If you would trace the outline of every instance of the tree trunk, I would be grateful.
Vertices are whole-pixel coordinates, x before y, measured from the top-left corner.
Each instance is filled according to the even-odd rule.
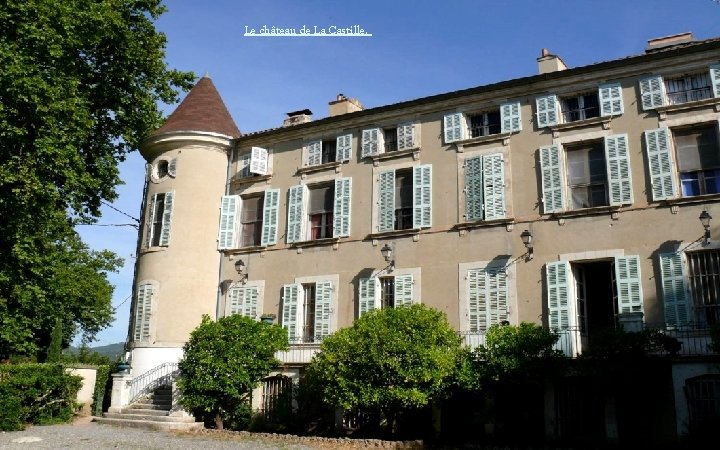
[[[220,412],[217,412],[215,416],[215,425],[217,430],[222,430],[224,429],[224,425],[223,418]]]

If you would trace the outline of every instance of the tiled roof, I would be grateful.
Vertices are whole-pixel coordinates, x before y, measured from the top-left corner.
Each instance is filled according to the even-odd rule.
[[[159,129],[152,133],[152,136],[170,132],[186,131],[207,132],[217,133],[232,137],[240,137],[241,133],[228,111],[221,97],[210,78],[206,74],[195,85],[180,104]]]

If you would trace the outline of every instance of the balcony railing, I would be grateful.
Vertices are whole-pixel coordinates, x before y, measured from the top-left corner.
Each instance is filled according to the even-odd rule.
[[[673,105],[702,100],[712,98],[712,91],[710,86],[674,92],[669,92],[667,95],[669,104]]]
[[[280,351],[276,353],[275,357],[284,364],[306,364],[310,362],[315,354],[319,351],[322,338],[322,336],[311,336],[309,337],[299,337],[289,338],[290,349],[286,351]]]

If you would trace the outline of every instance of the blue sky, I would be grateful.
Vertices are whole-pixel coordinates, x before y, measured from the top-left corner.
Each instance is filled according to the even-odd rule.
[[[720,6],[712,0],[513,0],[383,1],[369,0],[346,2],[326,0],[278,1],[212,0],[199,2],[166,1],[169,11],[157,21],[157,28],[167,35],[167,62],[171,67],[194,71],[199,77],[208,72],[242,133],[280,126],[287,112],[309,108],[317,119],[327,116],[328,103],[339,93],[359,99],[366,108],[537,74],[537,61],[543,47],[562,57],[570,68],[642,53],[649,39],[689,31],[700,39],[720,36]],[[113,303],[117,308],[115,324],[98,335],[97,346],[126,340],[137,230],[131,227],[93,226],[80,229],[85,241],[95,249],[109,248],[125,259],[125,268],[109,277],[116,288]],[[124,185],[118,187],[119,198],[114,205],[119,209],[139,218],[145,162],[136,152],[120,165]],[[360,27],[373,37],[244,37],[246,27],[259,29],[263,26],[287,28]],[[99,224],[126,224],[129,219],[107,207]],[[168,115],[174,106],[162,105]]]

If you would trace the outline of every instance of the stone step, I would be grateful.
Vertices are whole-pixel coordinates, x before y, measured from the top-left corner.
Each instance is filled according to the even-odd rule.
[[[120,413],[108,413],[110,412],[102,414],[104,418],[118,419],[139,420],[149,421],[166,422],[171,422],[194,423],[195,421],[194,417],[184,417],[164,416],[141,414],[128,413],[124,412]]]
[[[120,413],[137,414],[149,415],[158,416],[166,416],[169,414],[169,410],[149,409],[137,408],[133,408],[129,406],[122,409]]]
[[[156,394],[152,396],[149,398],[156,400],[161,400],[166,401],[164,400],[171,401],[172,399],[172,394]]]
[[[143,403],[159,405],[171,405],[172,401],[171,400],[159,399],[148,399],[150,400],[142,401],[142,403]]]
[[[151,403],[140,402],[136,402],[128,406],[128,408],[139,409],[148,409],[163,410],[167,411],[171,409],[171,405],[170,404],[164,405],[158,405]]]
[[[164,422],[154,421],[132,420],[115,418],[101,417],[95,417],[94,422],[111,425],[137,428],[160,431],[186,431],[199,430],[203,428],[203,422]]]

